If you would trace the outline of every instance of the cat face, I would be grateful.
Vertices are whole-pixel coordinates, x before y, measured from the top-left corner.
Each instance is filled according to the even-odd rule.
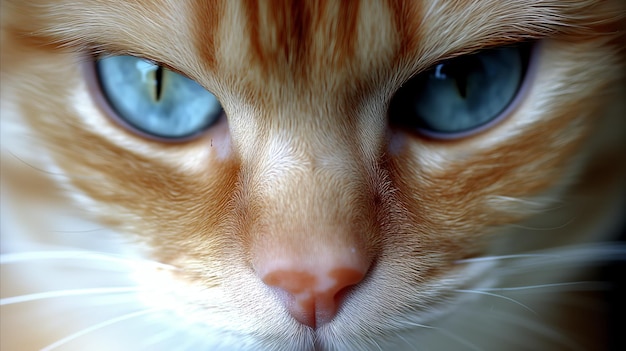
[[[529,217],[543,227],[584,211],[600,203],[614,206],[623,166],[615,169],[589,201],[570,199],[595,179],[591,164],[620,164],[623,133],[605,134],[601,127],[607,119],[615,132],[617,118],[603,112],[623,70],[617,3],[588,1],[571,3],[479,2],[265,2],[85,1],[3,1],[2,103],[3,195],[11,209],[11,224],[3,227],[3,252],[37,251],[46,268],[21,265],[26,256],[5,255],[8,279],[3,278],[3,297],[60,289],[89,288],[106,295],[120,278],[132,287],[123,296],[132,308],[107,321],[147,318],[149,338],[117,330],[122,347],[170,348],[184,338],[191,348],[316,350],[376,349],[377,345],[411,346],[426,340],[435,345],[490,345],[459,337],[432,336],[432,330],[455,330],[449,319],[489,305],[478,300],[505,274],[495,273],[499,260],[479,260],[479,256],[547,247],[603,234],[569,228],[526,240],[513,235],[512,224]],[[443,137],[395,121],[406,119],[391,108],[402,87],[412,87],[412,78],[447,60],[465,57],[480,50],[513,45],[530,41],[523,83],[503,117],[482,130]],[[193,80],[217,97],[224,112],[202,133],[176,141],[159,139],[118,120],[99,83],[94,59],[125,55],[140,57]],[[48,328],[32,340],[32,347],[93,347],[92,335],[71,334],[102,322],[89,321],[92,316],[68,316],[68,332]],[[22,307],[4,299],[3,317],[19,326],[19,316],[82,305],[76,302],[40,301],[43,305]],[[125,272],[108,280],[92,271],[77,272],[66,265],[82,265],[80,259],[103,263],[117,260]],[[610,223],[615,216],[600,205],[589,221]],[[547,210],[563,199],[572,204],[557,215]],[[80,253],[53,254],[66,247],[86,249]],[[24,338],[12,337],[7,346],[23,345]],[[514,300],[500,310],[520,309]]]

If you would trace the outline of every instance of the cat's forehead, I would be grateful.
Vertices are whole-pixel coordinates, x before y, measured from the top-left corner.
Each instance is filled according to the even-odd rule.
[[[395,79],[402,79],[443,59],[482,48],[557,32],[565,28],[574,28],[568,23],[577,20],[557,1],[546,0],[529,5],[527,1],[463,1],[459,0],[441,1],[262,1],[185,1],[163,0],[107,1],[100,0],[58,1],[38,0],[32,8],[32,18],[40,18],[36,23],[31,19],[27,25],[29,34],[53,36],[53,41],[76,47],[93,47],[106,52],[137,55],[161,62],[202,82],[209,74],[228,74],[230,80],[240,80],[252,75],[252,81],[287,78],[299,82],[293,86],[303,86],[302,80],[311,77],[344,77],[348,79],[365,75],[395,75]],[[581,7],[590,5],[583,0]]]
[[[359,75],[369,70],[374,70],[381,65],[387,65],[396,55],[401,46],[393,9],[384,2],[316,2],[282,3],[262,2],[225,2],[223,8],[223,20],[216,33],[221,38],[232,36],[233,40],[222,40],[207,57],[217,57],[219,61],[214,63],[218,70],[227,70],[238,71],[246,68],[256,71],[261,78],[270,79],[276,78],[282,81],[294,79],[300,82],[314,80],[327,75],[348,74]]]
[[[297,79],[300,86],[308,77],[343,74],[358,76],[369,73],[373,70],[385,69],[389,72],[405,69],[411,71],[427,67],[438,60],[481,48],[518,40],[537,32],[537,23],[526,23],[534,10],[539,19],[551,11],[550,6],[527,9],[527,2],[513,1],[509,3],[487,0],[477,5],[470,1],[309,1],[207,1],[189,2],[184,6],[172,5],[170,0],[159,0],[164,3],[158,7],[162,9],[170,7],[186,20],[171,23],[171,28],[184,35],[171,49],[163,52],[163,60],[177,67],[188,64],[191,72],[199,63],[213,72],[235,71],[235,77],[245,73],[259,72],[264,79]],[[185,41],[194,52],[175,58],[170,56]],[[496,18],[482,16],[486,12],[502,15]],[[184,57],[197,58],[198,62],[185,62]],[[162,21],[159,16],[154,22]]]

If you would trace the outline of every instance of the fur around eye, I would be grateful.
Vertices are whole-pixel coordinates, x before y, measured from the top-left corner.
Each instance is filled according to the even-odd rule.
[[[168,141],[183,141],[198,135],[218,121],[222,113],[222,108],[216,97],[197,83],[190,79],[151,62],[132,56],[114,56],[101,59],[96,62],[96,74],[100,89],[110,107],[115,113],[115,118],[128,128],[142,135]]]
[[[479,132],[506,117],[508,108],[513,105],[527,74],[531,48],[529,44],[495,48],[441,62],[414,77],[398,91],[392,100],[389,111],[391,123],[414,131],[420,134],[437,139],[458,139]]]

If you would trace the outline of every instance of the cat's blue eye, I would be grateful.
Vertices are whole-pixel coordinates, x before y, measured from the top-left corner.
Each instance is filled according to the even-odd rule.
[[[424,72],[414,77],[401,88],[391,102],[389,110],[390,124],[410,129],[427,136],[440,139],[451,139],[463,137],[486,128],[505,116],[505,112],[515,99],[524,80],[529,60],[530,46],[525,45],[495,48],[441,62]]]
[[[172,140],[186,140],[202,132],[217,122],[222,114],[222,108],[216,97],[193,80],[151,62],[131,56],[113,56],[100,59],[96,64],[97,76],[104,96],[117,117],[130,127],[143,134],[161,139]]]

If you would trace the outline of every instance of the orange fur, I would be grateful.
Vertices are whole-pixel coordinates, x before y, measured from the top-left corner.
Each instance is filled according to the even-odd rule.
[[[620,106],[613,88],[623,82],[623,6],[617,1],[423,1],[312,1],[303,3],[287,1],[7,1],[2,1],[2,191],[17,213],[39,223],[35,229],[20,224],[3,235],[3,253],[51,242],[58,223],[41,213],[61,210],[122,236],[128,249],[140,256],[176,267],[173,271],[141,268],[133,279],[146,290],[137,299],[143,304],[163,308],[176,315],[172,324],[198,323],[208,346],[225,335],[234,339],[220,346],[226,349],[361,349],[390,344],[402,347],[421,342],[413,324],[437,323],[451,306],[464,304],[452,293],[475,278],[456,261],[499,252],[488,242],[502,240],[509,248],[516,245],[508,226],[526,219],[537,225],[550,222],[549,207],[562,200],[572,204],[560,214],[568,218],[589,211],[595,215],[575,223],[595,223],[602,231],[556,230],[544,244],[528,244],[529,250],[599,239],[619,218],[596,203],[619,209],[625,171],[623,110],[604,112],[606,105]],[[508,119],[484,132],[456,141],[434,141],[388,125],[386,111],[390,98],[405,81],[439,61],[481,49],[530,39],[542,40],[537,69],[526,97]],[[89,89],[85,66],[98,53],[135,55],[159,62],[196,80],[220,99],[227,117],[198,139],[177,144],[145,140],[109,120]],[[334,321],[315,332],[293,321],[254,272],[257,261],[289,252],[296,256],[323,255],[348,246],[356,248],[371,265],[367,278],[352,291]],[[14,306],[2,307],[2,349],[35,350],[89,324],[77,315],[55,331],[17,332],[20,316],[55,307],[52,300],[34,312]],[[45,283],[36,283],[39,272],[3,264],[2,297],[49,290]],[[107,343],[101,349],[133,347],[132,334]],[[70,349],[96,349],[89,335],[66,345]],[[515,349],[515,344],[480,342],[479,349]],[[423,337],[440,350],[452,345],[431,335]],[[584,348],[596,342],[592,331],[576,340]],[[611,170],[599,186],[595,170],[608,166]],[[33,281],[34,290],[22,289],[21,276]],[[549,315],[562,319],[563,309]],[[607,138],[605,124],[615,135]]]

